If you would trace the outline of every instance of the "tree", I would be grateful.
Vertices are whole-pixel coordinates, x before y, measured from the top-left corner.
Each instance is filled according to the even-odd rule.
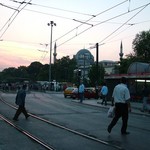
[[[16,68],[14,67],[9,67],[11,68],[4,69],[1,74],[1,80],[4,82],[12,82],[16,79],[13,78],[16,77]]]
[[[140,60],[145,62],[149,62],[150,54],[150,30],[146,31],[143,31],[136,35],[135,39],[134,39],[132,44],[134,52],[136,57],[140,59]]]
[[[37,79],[39,81],[48,81],[49,79],[49,65],[47,64],[43,65],[42,64],[40,71],[38,72]]]
[[[27,70],[31,80],[33,81],[37,81],[38,77],[38,75],[43,65],[39,62],[35,61],[36,62],[33,62],[29,65]]]
[[[25,66],[21,66],[17,68],[16,71],[15,75],[18,79],[25,80],[29,80],[29,76],[27,71],[27,67]]]
[[[119,73],[127,73],[128,67],[129,67],[131,63],[140,61],[141,62],[148,62],[149,64],[150,52],[150,30],[148,31],[143,31],[138,34],[136,34],[135,38],[132,43],[133,51],[134,52],[129,54],[125,56],[127,57],[123,59],[120,62],[120,66],[117,66],[118,70],[119,68]]]
[[[17,82],[15,81],[19,82],[23,82],[25,80],[29,80],[29,76],[27,71],[27,67],[23,66],[21,66],[17,68],[13,67],[7,68],[3,70],[0,74],[0,78],[1,82]]]
[[[132,64],[134,62],[139,61],[139,57],[138,59],[135,55],[134,57],[134,54],[130,53],[131,54],[126,55],[126,58],[124,58],[120,61],[120,65],[115,66],[115,69],[120,71],[118,72],[121,74],[126,74],[131,63]]]
[[[103,66],[102,65],[98,65],[98,79],[97,76],[97,67],[95,63],[94,66],[93,64],[89,72],[89,76],[88,74],[90,80],[90,84],[91,86],[95,86],[96,84],[97,81],[98,83],[97,82],[98,86],[100,84],[104,81],[104,77],[105,71]]]
[[[52,69],[53,74],[52,78],[56,80],[62,82],[60,81],[72,82],[73,80],[73,76],[74,72],[73,72],[76,67],[76,62],[74,58],[72,59],[69,58],[69,56],[68,56],[61,58],[60,60],[59,58],[53,66]]]

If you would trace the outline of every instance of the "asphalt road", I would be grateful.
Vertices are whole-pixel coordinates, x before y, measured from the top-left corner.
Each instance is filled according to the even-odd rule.
[[[16,123],[37,136],[45,140],[50,144],[57,150],[98,150],[100,149],[105,150],[114,149],[137,150],[137,149],[144,150],[148,150],[150,146],[150,141],[149,143],[150,135],[150,118],[146,116],[142,115],[130,114],[129,119],[128,127],[129,135],[124,136],[120,134],[121,124],[121,118],[110,134],[107,131],[107,127],[112,118],[107,118],[107,109],[98,107],[90,106],[74,102],[70,98],[66,98],[66,100],[62,94],[57,94],[41,93],[34,92],[27,94],[26,103],[26,107],[29,112],[43,118],[55,123],[73,130],[84,134],[99,140],[100,142],[93,141],[66,131],[61,130],[56,127],[48,125],[38,121],[31,117],[27,120],[25,120],[24,116],[20,114],[19,121]],[[28,150],[33,149],[31,150],[43,149],[42,147],[36,144],[32,141],[16,131],[11,127],[7,125],[0,119],[0,128],[1,132],[0,137],[0,150],[8,150],[15,146],[15,150],[22,150],[28,148]],[[0,102],[0,113],[6,116],[7,118],[12,119],[14,114],[16,110],[13,109]],[[15,94],[9,93],[0,93],[1,97],[8,102],[14,105],[15,98]]]

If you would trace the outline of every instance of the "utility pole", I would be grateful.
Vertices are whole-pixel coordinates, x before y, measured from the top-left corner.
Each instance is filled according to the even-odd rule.
[[[97,81],[98,79],[98,59],[99,49],[99,45],[100,44],[96,43],[96,61],[97,73]]]
[[[51,26],[50,39],[50,55],[49,68],[49,77],[50,87],[51,89],[51,62],[52,48],[52,32],[53,26],[56,26],[56,22],[55,24],[54,21],[49,21],[51,22],[46,25]]]
[[[98,80],[99,76],[98,71],[98,59],[99,49],[99,45],[100,44],[96,43],[96,75],[97,73],[96,79],[97,77],[96,82],[96,86],[95,84],[96,92],[96,97],[98,100]]]

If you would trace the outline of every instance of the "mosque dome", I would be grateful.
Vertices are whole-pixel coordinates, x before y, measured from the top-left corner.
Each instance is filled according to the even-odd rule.
[[[85,65],[89,65],[88,66],[93,64],[94,62],[94,57],[89,50],[85,49],[80,49],[82,50],[79,50],[75,56],[75,58],[77,62],[78,66],[81,66],[85,64]]]

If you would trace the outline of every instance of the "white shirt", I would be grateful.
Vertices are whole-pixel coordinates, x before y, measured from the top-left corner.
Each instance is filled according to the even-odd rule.
[[[128,89],[126,85],[126,84],[121,83],[121,84],[116,85],[113,91],[113,95],[112,96],[114,99],[115,103],[126,103],[126,101],[130,99],[130,94]]]

